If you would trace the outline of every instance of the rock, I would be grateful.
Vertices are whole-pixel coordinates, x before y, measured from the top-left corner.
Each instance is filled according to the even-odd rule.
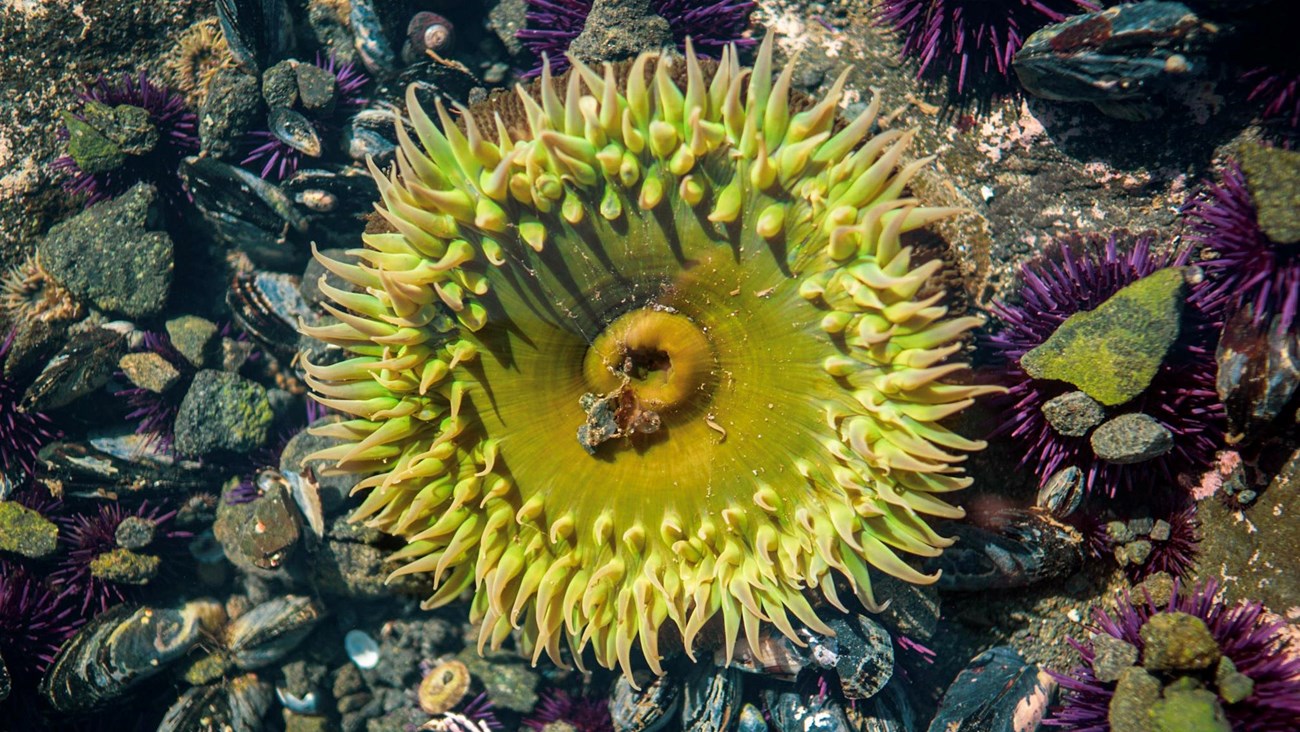
[[[488,15],[488,26],[502,43],[511,56],[517,56],[524,53],[524,46],[517,36],[518,31],[525,27],[527,6],[526,0],[502,0],[493,6]]]
[[[1141,668],[1134,666],[1123,670],[1118,680],[1108,711],[1108,719],[1112,732],[1151,732],[1149,722],[1149,710],[1160,699],[1161,689],[1161,682]]]
[[[1142,413],[1131,413],[1119,416],[1105,423],[1092,434],[1090,441],[1094,452],[1098,458],[1117,464],[1130,464],[1144,461],[1166,454],[1173,446],[1173,436],[1170,431],[1154,419]]]
[[[257,128],[262,119],[263,104],[257,77],[248,74],[238,68],[225,68],[216,72],[200,112],[199,131],[201,152],[206,153],[218,159],[231,159],[242,155],[244,139],[248,132]]]
[[[1042,405],[1042,414],[1060,435],[1075,437],[1084,436],[1106,418],[1104,408],[1095,400],[1082,391],[1072,391],[1049,400]]]
[[[1136,535],[1128,523],[1117,521],[1111,521],[1106,523],[1104,527],[1107,538],[1117,544],[1123,544],[1134,540]]]
[[[1150,541],[1144,539],[1131,542],[1119,547],[1115,551],[1115,556],[1120,565],[1129,564],[1140,565],[1144,564],[1149,557],[1152,551],[1152,545]]]
[[[319,285],[322,276],[328,285],[347,292],[358,290],[357,286],[344,280],[324,267],[317,257],[313,257],[307,264],[299,284],[299,291],[304,300],[311,305],[317,307],[326,302],[333,302],[321,292]],[[352,264],[357,261],[357,257],[348,250],[344,249],[329,249],[319,252],[323,256],[336,261]]]
[[[1156,541],[1167,541],[1171,535],[1172,528],[1169,522],[1162,519],[1156,521],[1153,525],[1151,530],[1148,535],[1151,540]]]
[[[30,509],[14,501],[0,501],[0,551],[15,553],[33,559],[40,559],[51,555],[56,551],[58,544],[58,526],[38,512]]]
[[[307,63],[297,64],[296,77],[298,95],[303,107],[313,111],[327,111],[333,108],[337,92],[335,75],[313,64]]]
[[[118,525],[114,536],[116,544],[123,549],[138,550],[145,548],[154,540],[157,526],[151,521],[138,516],[128,516]]]
[[[1174,579],[1168,572],[1157,572],[1149,576],[1139,584],[1135,586],[1132,597],[1135,603],[1142,603],[1148,600],[1157,608],[1167,607],[1173,598],[1174,588]]]
[[[198,369],[213,368],[221,361],[221,343],[218,326],[203,318],[191,315],[184,315],[167,321],[165,327],[172,345],[188,361]]]
[[[1155,702],[1150,711],[1150,732],[1232,732],[1232,726],[1227,720],[1223,709],[1214,694],[1204,689],[1170,689],[1165,692],[1165,697]]]
[[[925,642],[934,636],[940,616],[940,600],[937,588],[932,585],[918,585],[881,574],[878,579],[873,577],[873,590],[882,601],[888,597],[889,604],[879,617],[900,634],[917,641]]]
[[[536,689],[539,678],[524,660],[512,654],[493,654],[491,660],[479,655],[472,646],[460,652],[456,657],[468,667],[473,677],[483,683],[486,693],[494,706],[525,714],[534,708],[538,699]]]
[[[1171,345],[1178,336],[1185,289],[1183,268],[1170,267],[1156,272],[1122,289],[1094,310],[1077,313],[1069,318],[1044,342],[1021,357],[1020,364],[1032,378],[1064,381],[1073,385],[1106,406],[1120,405],[1140,394],[1151,382]]]
[[[1153,615],[1139,631],[1144,644],[1143,666],[1148,669],[1160,671],[1177,670],[1198,670],[1210,668],[1217,663],[1221,655],[1217,643],[1202,619],[1180,611]]]
[[[133,319],[150,318],[161,311],[169,295],[173,266],[173,246],[170,237],[163,231],[157,203],[158,191],[148,184],[139,183],[117,198],[92,205],[81,213],[54,226],[37,248],[41,263],[50,276],[77,298],[88,301],[103,311]]]
[[[295,67],[299,65],[297,61],[283,60],[270,67],[262,74],[261,89],[263,100],[270,109],[278,107],[289,108],[293,107],[298,101],[298,83]]]
[[[179,408],[175,422],[175,448],[183,455],[203,456],[222,451],[245,454],[265,444],[269,436],[273,415],[265,388],[228,371],[203,370],[197,373]]]
[[[388,553],[374,546],[346,541],[326,540],[314,553],[310,570],[314,585],[322,594],[346,597],[362,600],[380,600],[391,596],[391,592],[385,581],[388,572],[383,571],[383,565]]]
[[[1239,672],[1230,658],[1222,656],[1216,669],[1215,682],[1219,695],[1226,703],[1233,704],[1242,701],[1252,694],[1254,689],[1254,680]]]
[[[221,341],[222,353],[222,369],[229,372],[237,372],[243,367],[255,350],[255,345],[250,341],[242,341],[224,336]]]
[[[1240,163],[1257,210],[1257,219],[1260,227],[1271,240],[1279,244],[1292,244],[1300,242],[1300,152],[1265,146],[1255,143],[1242,144],[1239,153]]]
[[[1097,633],[1092,638],[1092,642],[1095,653],[1095,659],[1092,665],[1094,673],[1098,680],[1104,682],[1118,681],[1125,670],[1134,666],[1137,662],[1139,653],[1136,647],[1120,639],[1105,633]]]
[[[95,556],[90,563],[90,570],[92,577],[118,584],[141,586],[146,585],[157,576],[161,563],[160,557],[141,554],[125,548],[117,548]]]
[[[576,58],[590,64],[631,58],[644,51],[655,51],[674,44],[672,30],[667,21],[653,12],[650,0],[595,0],[585,20],[582,31],[570,44],[569,53]]]
[[[255,573],[278,570],[291,556],[299,544],[301,528],[297,510],[292,504],[291,498],[280,482],[269,482],[262,494],[247,502],[233,503],[229,500],[230,491],[239,481],[230,481],[219,504],[213,530],[227,558],[238,567]]]
[[[180,381],[182,375],[172,364],[159,354],[152,352],[126,354],[119,359],[118,366],[130,382],[140,388],[159,394],[166,392]]]

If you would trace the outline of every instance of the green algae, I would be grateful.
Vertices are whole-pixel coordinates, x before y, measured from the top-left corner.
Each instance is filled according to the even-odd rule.
[[[57,549],[58,530],[57,525],[47,519],[38,512],[12,501],[0,501],[0,551],[15,553],[30,558],[40,558],[48,556]]]

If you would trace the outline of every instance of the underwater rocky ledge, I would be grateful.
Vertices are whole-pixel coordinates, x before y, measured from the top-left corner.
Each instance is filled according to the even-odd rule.
[[[1300,728],[1300,396],[1300,151],[1300,71],[1286,35],[1298,16],[1287,0],[838,0],[140,0],[7,0],[0,15],[0,335],[0,730],[892,731],[1289,732]]]

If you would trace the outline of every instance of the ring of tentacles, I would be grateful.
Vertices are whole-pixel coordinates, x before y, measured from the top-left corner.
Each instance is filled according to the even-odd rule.
[[[351,288],[322,283],[332,321],[305,332],[345,349],[345,361],[306,366],[316,398],[347,417],[318,431],[341,441],[316,455],[361,476],[355,490],[366,494],[354,517],[406,540],[395,575],[424,574],[435,588],[426,606],[443,605],[472,589],[471,619],[481,622],[480,645],[498,646],[517,628],[535,663],[543,651],[560,663],[563,649],[627,671],[639,654],[654,671],[661,671],[660,628],[672,628],[689,654],[703,628],[719,628],[729,657],[742,631],[753,648],[764,622],[799,642],[797,623],[827,634],[813,607],[818,595],[838,609],[846,606],[837,583],[874,608],[868,567],[916,583],[932,582],[899,555],[934,556],[948,543],[924,518],[961,516],[942,496],[969,483],[956,463],[981,446],[940,424],[990,388],[948,383],[963,336],[979,319],[949,316],[933,281],[941,261],[915,262],[901,235],[957,212],[908,198],[905,186],[929,160],[904,161],[911,131],[873,132],[879,100],[849,122],[837,120],[848,71],[817,102],[791,94],[791,65],[773,77],[770,39],[747,70],[730,48],[717,63],[649,54],[599,71],[582,64],[471,108],[424,110],[408,92],[411,133],[398,124],[399,151],[387,172],[372,165],[383,223],[347,261],[321,260]]]

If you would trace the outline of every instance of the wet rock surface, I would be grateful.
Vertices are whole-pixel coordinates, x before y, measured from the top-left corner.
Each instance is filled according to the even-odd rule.
[[[176,419],[176,446],[179,451],[188,455],[202,455],[220,451],[246,453],[264,444],[268,438],[273,420],[273,414],[265,387],[225,371],[205,370],[197,374],[179,407]]]
[[[170,291],[173,265],[173,245],[170,237],[162,230],[156,189],[144,183],[138,184],[122,197],[94,205],[83,213],[53,227],[38,248],[43,264],[52,277],[73,294],[108,312],[132,318],[149,317],[160,311]]]
[[[1055,430],[1062,435],[1076,437],[1085,435],[1105,419],[1105,409],[1094,399],[1083,391],[1072,391],[1053,398],[1044,403],[1042,410],[1044,415]]]
[[[1112,463],[1127,464],[1141,462],[1167,453],[1174,446],[1173,434],[1155,419],[1139,412],[1119,416],[1101,425],[1089,439],[1096,456]]]

